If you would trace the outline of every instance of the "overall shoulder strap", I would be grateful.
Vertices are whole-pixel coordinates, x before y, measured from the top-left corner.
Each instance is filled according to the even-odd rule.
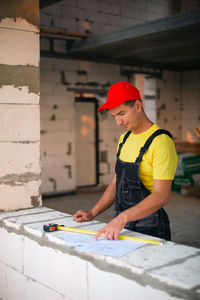
[[[124,143],[125,143],[131,132],[132,131],[128,131],[125,135],[122,142],[120,143],[118,148],[117,157],[121,156],[120,155],[121,149]]]
[[[173,138],[170,132],[166,130],[162,129],[159,129],[153,133],[147,140],[144,145],[140,150],[140,152],[138,156],[135,161],[136,163],[141,162],[142,158],[144,154],[148,149],[152,142],[155,137],[162,134],[166,134],[167,135],[171,138]]]

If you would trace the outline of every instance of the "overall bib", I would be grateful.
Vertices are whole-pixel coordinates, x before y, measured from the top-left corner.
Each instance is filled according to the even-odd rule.
[[[126,162],[121,161],[119,158],[122,147],[126,141],[131,132],[132,131],[128,131],[124,137],[122,143],[120,143],[117,154],[117,159],[115,169],[117,177],[116,184],[115,216],[116,216],[125,210],[132,207],[137,204],[152,193],[145,187],[140,178],[139,173],[139,165],[145,152],[147,151],[150,145],[155,137],[161,134],[166,134],[172,138],[171,134],[167,131],[162,129],[158,129],[148,138],[144,145],[140,150],[139,154],[134,163]],[[149,216],[139,220],[127,223],[125,227],[127,229],[145,234],[151,235],[157,237],[168,240],[171,240],[171,236],[169,220],[165,210],[162,208]]]

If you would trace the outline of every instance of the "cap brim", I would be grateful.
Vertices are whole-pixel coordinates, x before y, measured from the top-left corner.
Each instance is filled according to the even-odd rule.
[[[103,105],[101,106],[97,109],[97,112],[100,112],[108,108],[104,107],[106,105]]]
[[[97,109],[97,112],[100,112],[106,109],[108,109],[106,105],[105,104],[101,106]]]
[[[120,105],[121,104],[115,105],[117,104],[113,105],[109,105],[106,103],[104,104],[97,109],[98,112],[100,112],[107,109],[111,109],[116,107]]]
[[[123,101],[116,103],[109,104],[111,103],[107,104],[109,103],[105,103],[97,109],[97,112],[100,112],[107,109],[112,109],[116,107],[121,105],[122,104],[127,101],[132,101],[141,100],[140,98],[136,99],[133,99],[133,97],[130,97],[130,99],[126,99],[125,101],[121,100]]]

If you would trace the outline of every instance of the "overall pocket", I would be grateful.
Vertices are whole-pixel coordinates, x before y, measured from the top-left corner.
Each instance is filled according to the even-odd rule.
[[[125,204],[125,205],[132,206],[140,202],[143,198],[143,193],[141,188],[140,181],[135,180],[128,178],[124,179],[126,180],[122,180],[121,193],[121,202]]]
[[[159,221],[158,212],[156,212],[151,215],[140,220],[139,219],[136,223],[136,226],[137,228],[142,227],[158,227],[159,223]]]

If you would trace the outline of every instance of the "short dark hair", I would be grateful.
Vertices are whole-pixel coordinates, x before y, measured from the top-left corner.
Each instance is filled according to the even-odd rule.
[[[135,103],[137,100],[128,100],[127,102],[126,100],[123,104],[126,106],[128,106],[133,107]],[[140,100],[141,102],[141,99],[137,99]]]
[[[124,104],[126,106],[133,107],[136,101],[138,101],[136,100],[143,101],[140,99],[135,100],[128,100],[121,104]],[[105,111],[109,111],[109,109],[105,109]]]

